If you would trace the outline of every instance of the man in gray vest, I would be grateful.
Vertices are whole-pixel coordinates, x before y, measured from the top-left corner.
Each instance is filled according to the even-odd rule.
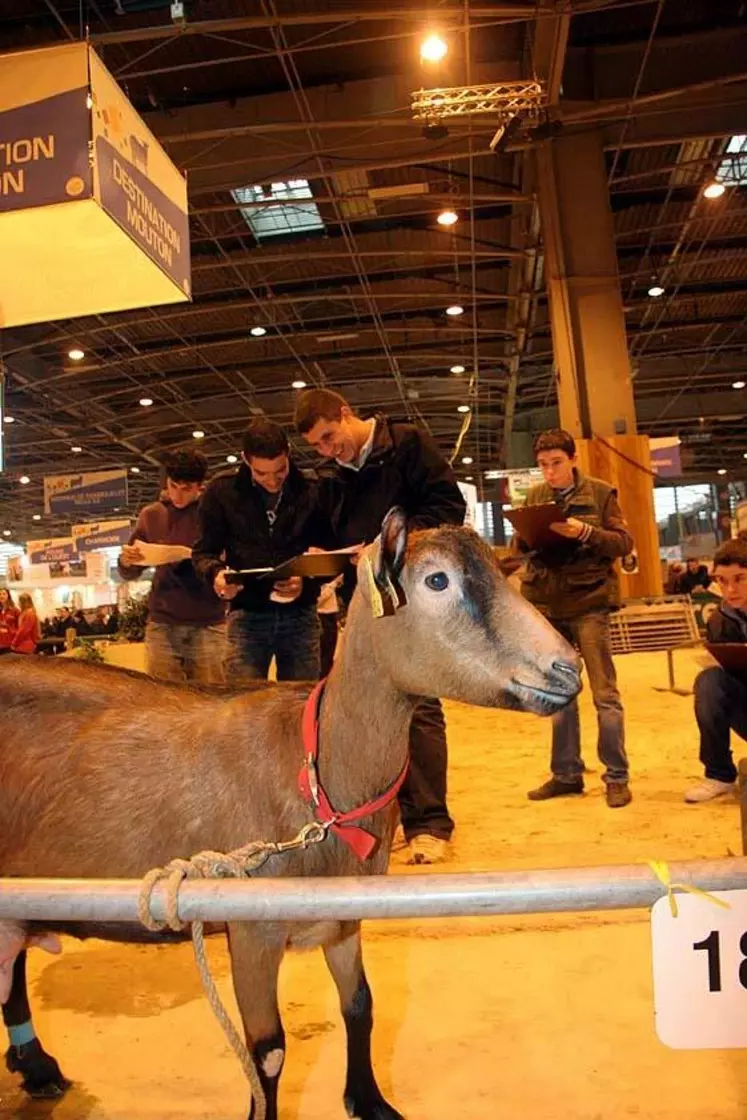
[[[614,488],[601,480],[583,476],[578,469],[575,440],[568,432],[559,429],[541,433],[534,442],[534,455],[545,480],[528,491],[526,506],[556,502],[568,519],[552,524],[548,542],[532,551],[520,538],[515,544],[527,557],[522,583],[522,592],[580,652],[586,667],[598,719],[598,755],[605,768],[603,777],[608,807],[623,807],[631,802],[628,761],[624,743],[624,717],[611,650],[609,613],[621,604],[615,561],[629,554],[635,548]],[[551,778],[527,796],[533,801],[584,792],[578,704],[576,700],[553,718]]]

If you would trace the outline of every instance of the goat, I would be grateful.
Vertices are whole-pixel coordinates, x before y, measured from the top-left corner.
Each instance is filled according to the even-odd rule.
[[[96,666],[7,656],[0,661],[0,874],[11,876],[138,878],[150,868],[201,850],[232,850],[251,839],[285,840],[296,834],[311,816],[299,789],[302,716],[311,685],[282,685],[234,695],[214,695]],[[576,655],[569,645],[502,577],[492,551],[472,530],[450,527],[414,533],[408,543],[405,516],[396,509],[386,517],[380,539],[364,555],[340,653],[325,687],[319,710],[319,778],[337,810],[352,809],[379,795],[405,766],[409,724],[418,697],[431,694],[479,705],[551,714],[572,701],[581,686]],[[347,1033],[347,1076],[343,1099],[349,1115],[364,1120],[403,1120],[380,1093],[371,1064],[372,998],[361,962],[360,922],[321,921],[310,923],[229,923],[227,928],[234,985],[248,1046],[253,1054],[266,1096],[267,1120],[277,1120],[277,1088],[286,1048],[277,1003],[277,975],[286,948],[322,946],[338,990]],[[12,1040],[6,1062],[33,1095],[60,1095],[69,1083],[33,1033],[25,983],[25,948],[40,931],[128,940],[149,938],[141,928],[3,922],[16,951],[11,990],[2,1012]],[[257,875],[310,876],[384,874],[397,815],[393,803],[362,821],[378,843],[363,863],[338,829],[315,847],[271,858]],[[389,591],[406,605],[374,618],[375,596]]]

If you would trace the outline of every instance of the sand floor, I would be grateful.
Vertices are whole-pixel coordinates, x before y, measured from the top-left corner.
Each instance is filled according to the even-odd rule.
[[[383,1091],[409,1120],[512,1120],[527,1116],[550,1120],[689,1120],[747,1118],[747,1063],[740,1051],[672,1052],[659,1043],[654,1032],[647,913],[620,913],[366,924],[365,957],[375,1000],[375,1061]],[[583,698],[589,789],[585,797],[532,805],[524,793],[547,774],[549,725],[533,717],[449,705],[450,801],[457,824],[451,861],[442,870],[524,869],[718,857],[741,854],[738,808],[735,802],[686,807],[681,793],[700,774],[691,699],[654,690],[667,684],[664,654],[620,658],[635,801],[627,809],[610,811],[604,803],[594,751],[594,720],[587,693]],[[189,947],[149,948],[66,942],[62,958],[31,953],[32,996],[39,1035],[77,1085],[57,1106],[27,1101],[10,1075],[0,1071],[0,1120],[54,1115],[55,1120],[239,1120],[246,1117],[247,1092],[240,1072],[203,998]],[[279,1109],[283,1120],[343,1120],[344,1037],[333,987],[319,952],[285,959],[280,1000],[289,1043]],[[213,942],[210,949],[221,991],[231,1002],[227,955],[221,942]],[[677,654],[678,684],[689,685],[698,666],[695,653]],[[395,861],[393,874],[411,873]]]

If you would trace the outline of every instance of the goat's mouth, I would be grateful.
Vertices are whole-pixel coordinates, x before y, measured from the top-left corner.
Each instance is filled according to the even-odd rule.
[[[566,707],[575,697],[577,691],[555,691],[524,682],[516,678],[512,678],[511,683],[515,696],[524,707],[539,714],[552,714]]]

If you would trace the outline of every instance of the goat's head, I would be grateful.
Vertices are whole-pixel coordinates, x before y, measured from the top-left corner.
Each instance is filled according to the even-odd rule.
[[[570,702],[580,690],[579,661],[573,649],[557,632],[503,577],[492,549],[468,528],[448,527],[407,534],[405,515],[396,508],[386,516],[380,538],[368,551],[359,568],[359,591],[371,611],[378,595],[405,603],[374,620],[370,631],[376,659],[400,690],[415,695],[449,698],[483,706],[520,709],[550,715]]]

